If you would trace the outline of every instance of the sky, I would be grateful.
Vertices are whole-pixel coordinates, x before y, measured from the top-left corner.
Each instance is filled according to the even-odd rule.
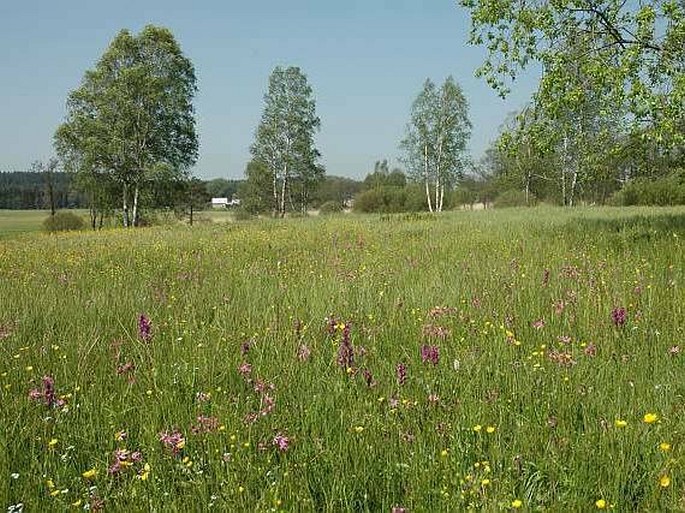
[[[536,87],[537,77],[534,71],[522,75],[505,101],[473,74],[487,55],[482,48],[468,46],[469,14],[452,0],[287,0],[198,0],[76,1],[2,0],[0,10],[0,171],[27,170],[34,160],[45,160],[53,155],[52,135],[65,116],[65,103],[69,92],[78,87],[85,71],[92,68],[120,29],[137,32],[147,24],[164,25],[173,32],[183,51],[195,66],[199,89],[194,103],[200,144],[199,159],[192,172],[200,178],[242,179],[254,133],[260,118],[269,75],[275,66],[298,66],[305,73],[314,92],[321,129],[315,140],[328,174],[363,179],[377,160],[388,159],[392,165],[399,165],[400,147],[412,104],[427,77],[440,84],[451,74],[462,87],[468,100],[473,128],[469,149],[477,160],[495,137],[508,114],[523,107]]]

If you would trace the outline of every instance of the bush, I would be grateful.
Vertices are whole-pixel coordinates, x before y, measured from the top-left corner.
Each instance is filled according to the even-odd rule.
[[[406,211],[406,192],[404,188],[392,186],[387,186],[368,190],[358,194],[355,198],[353,210],[357,212],[368,213],[396,213]]]
[[[343,210],[341,203],[336,201],[327,201],[321,205],[319,209],[319,215],[331,215],[341,213]]]
[[[496,208],[505,208],[527,206],[525,193],[523,191],[515,190],[507,190],[499,195],[494,201],[493,206]]]
[[[666,177],[654,180],[642,179],[637,179],[628,183],[619,191],[612,196],[611,203],[615,205],[624,206],[643,205],[666,206],[685,204],[685,171],[676,171]]]
[[[235,221],[244,221],[249,220],[254,218],[256,216],[252,212],[242,207],[238,207],[233,210],[233,216]]]
[[[44,220],[43,224],[44,230],[48,232],[56,232],[65,231],[80,230],[84,228],[85,224],[82,218],[72,212],[58,212]]]

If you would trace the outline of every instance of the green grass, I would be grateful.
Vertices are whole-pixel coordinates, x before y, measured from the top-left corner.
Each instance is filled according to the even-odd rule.
[[[50,214],[49,210],[0,210],[0,238],[20,233],[33,232],[41,231],[43,222]]]
[[[685,209],[536,209],[377,217],[348,216],[248,222],[30,236],[0,240],[0,508],[23,503],[26,511],[76,509],[103,500],[106,511],[191,511],[215,508],[221,511],[391,511],[394,505],[412,511],[507,511],[519,499],[524,510],[590,511],[600,499],[617,511],[684,510],[685,486],[682,469],[685,401],[683,339],[685,312]],[[341,367],[338,360],[347,325],[355,358]],[[43,376],[54,377],[57,404],[45,405]],[[152,320],[152,340],[142,340],[137,329],[141,312]],[[160,442],[160,433],[176,431],[186,440],[172,448]],[[438,346],[439,363],[422,362],[421,347]],[[125,450],[118,472],[108,474],[117,450]],[[407,382],[398,384],[397,365],[406,364]],[[289,438],[286,452],[273,445],[279,435]],[[625,323],[612,321],[619,308],[626,308]],[[643,422],[645,413],[656,413],[656,423]]]

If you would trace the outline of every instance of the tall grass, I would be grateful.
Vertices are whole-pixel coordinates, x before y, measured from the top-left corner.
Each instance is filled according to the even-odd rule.
[[[685,509],[682,465],[685,400],[683,340],[685,257],[685,209],[573,210],[537,209],[449,214],[444,216],[334,217],[25,237],[0,241],[0,506],[28,511],[74,509],[181,511],[390,511],[528,510],[583,511],[599,508],[648,511]],[[151,333],[138,330],[150,319]]]

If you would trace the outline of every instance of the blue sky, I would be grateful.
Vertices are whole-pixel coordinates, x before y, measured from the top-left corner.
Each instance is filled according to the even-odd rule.
[[[395,165],[412,102],[427,77],[441,83],[450,73],[460,83],[470,103],[470,116],[474,126],[470,149],[477,159],[497,133],[507,114],[524,106],[536,84],[535,72],[523,76],[505,102],[473,73],[485,56],[483,49],[467,46],[469,15],[451,0],[297,0],[207,1],[149,0],[107,2],[6,0],[0,3],[0,102],[0,170],[25,170],[33,160],[48,158],[52,153],[52,134],[64,117],[67,93],[77,87],[86,69],[92,68],[115,35],[122,27],[137,32],[148,23],[168,26],[196,68],[199,91],[195,102],[200,143],[200,158],[193,172],[203,178],[242,178],[255,128],[260,118],[268,77],[274,66],[300,66],[313,87],[322,124],[317,140],[328,174],[361,178],[371,171],[376,160],[387,158]]]

